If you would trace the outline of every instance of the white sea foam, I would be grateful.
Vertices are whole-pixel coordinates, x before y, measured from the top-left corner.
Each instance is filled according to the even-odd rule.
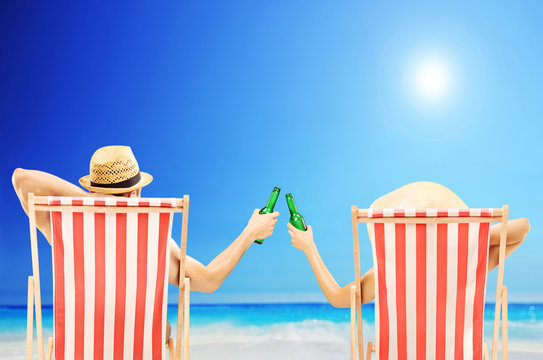
[[[212,359],[220,357],[222,359],[257,359],[261,360],[284,359],[343,359],[348,358],[349,344],[349,334],[350,328],[348,323],[335,323],[330,321],[316,320],[306,320],[298,322],[290,322],[261,326],[237,326],[227,322],[191,327],[191,355],[199,359]]]
[[[329,321],[311,319],[298,322],[288,322],[262,326],[256,326],[252,325],[244,326],[236,326],[228,322],[219,322],[208,325],[195,326],[191,326],[191,343],[195,344],[222,343],[245,343],[282,341],[289,342],[321,343],[323,342],[332,343],[344,343],[349,339],[350,323],[337,323]],[[373,326],[365,324],[364,331],[370,333],[374,331]]]
[[[7,333],[5,332],[0,334],[0,359],[5,360],[21,360],[26,359],[26,328],[24,332],[17,332]],[[34,329],[33,348],[34,352],[33,359],[37,359],[37,350],[36,329]],[[44,348],[48,338],[54,335],[48,329],[44,329],[43,337],[44,341]]]
[[[513,343],[517,343],[517,340],[522,341],[532,342],[538,345],[540,349],[543,349],[543,321],[508,321],[508,332],[510,341],[513,340]],[[484,327],[485,339],[492,337],[494,325],[493,321],[485,321]]]

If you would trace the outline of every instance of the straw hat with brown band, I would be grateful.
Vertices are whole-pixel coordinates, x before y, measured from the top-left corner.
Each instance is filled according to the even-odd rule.
[[[91,191],[106,194],[117,194],[129,192],[145,186],[151,182],[153,178],[150,174],[140,171],[138,164],[129,146],[107,146],[96,150],[91,159],[90,166],[90,174],[80,178],[79,183],[85,188]]]

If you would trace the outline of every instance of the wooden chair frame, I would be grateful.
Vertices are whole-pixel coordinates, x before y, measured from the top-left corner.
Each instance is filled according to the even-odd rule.
[[[180,254],[179,288],[178,307],[177,335],[175,347],[172,338],[167,339],[166,348],[168,348],[170,360],[180,360],[182,352],[184,360],[189,360],[189,323],[190,301],[190,278],[185,278],[186,260],[187,232],[188,224],[189,196],[185,195],[181,198],[176,199],[176,206],[168,208],[158,206],[140,207],[90,206],[56,205],[48,205],[48,196],[36,196],[32,193],[28,193],[28,200],[29,218],[32,261],[32,275],[28,279],[27,325],[26,356],[27,360],[32,360],[33,343],[33,312],[35,308],[37,345],[38,360],[50,360],[53,355],[53,337],[48,338],[45,358],[43,348],[43,334],[39,266],[39,262],[37,240],[36,211],[66,210],[98,212],[103,213],[132,212],[141,213],[160,212],[183,213],[181,233]]]
[[[353,234],[353,240],[355,271],[355,285],[351,285],[351,360],[356,360],[356,353],[358,349],[359,360],[364,359],[361,301],[361,281],[358,223],[424,223],[428,224],[445,223],[453,223],[486,222],[502,224],[500,235],[498,271],[496,293],[495,313],[491,360],[497,360],[498,352],[499,328],[501,312],[503,310],[502,323],[502,360],[508,360],[508,334],[507,287],[503,285],[505,255],[508,217],[508,204],[500,208],[494,208],[491,217],[478,216],[462,217],[437,217],[415,218],[406,217],[400,218],[370,218],[368,209],[358,209],[357,206],[352,206],[351,210]],[[372,353],[376,351],[375,345],[368,341],[366,360],[370,360]],[[483,343],[484,359],[489,360],[487,343]]]

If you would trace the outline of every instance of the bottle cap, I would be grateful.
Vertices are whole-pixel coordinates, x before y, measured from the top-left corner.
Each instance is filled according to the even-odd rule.
[[[281,192],[279,191],[282,190],[278,187],[274,187],[273,191]]]
[[[293,197],[291,193],[288,193],[284,196],[289,197]]]

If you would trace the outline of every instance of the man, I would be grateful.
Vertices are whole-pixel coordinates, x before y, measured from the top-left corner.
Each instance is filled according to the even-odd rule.
[[[395,208],[399,209],[416,208],[468,208],[466,204],[453,192],[444,186],[430,182],[416,182],[404,186],[376,200],[369,208]],[[305,231],[298,230],[289,223],[289,232],[294,247],[304,252],[310,264],[321,289],[329,302],[335,307],[345,308],[350,306],[350,283],[344,287],[339,286],[327,268],[320,256],[313,240],[313,235],[311,226]],[[527,218],[508,220],[506,243],[506,256],[508,256],[519,247],[530,230],[530,226]],[[498,265],[499,243],[501,224],[490,226],[490,239],[488,265],[488,273]],[[361,297],[362,303],[367,303],[374,299],[375,295],[374,280],[374,271],[372,267],[361,278]],[[368,228],[369,237],[373,240],[373,235]]]
[[[129,146],[107,146],[97,150],[91,158],[90,174],[81,178],[80,183],[88,192],[60,178],[42,171],[17,169],[13,173],[12,182],[24,210],[28,215],[28,194],[33,193],[37,196],[68,196],[73,197],[96,196],[109,196],[140,197],[141,189],[152,181],[152,176],[139,170],[139,166]],[[200,292],[211,293],[218,289],[240,260],[255,239],[264,239],[272,235],[279,213],[259,214],[259,209],[255,209],[244,230],[228,247],[206,266],[189,256],[186,257],[186,276],[191,279],[191,290]],[[169,282],[178,286],[180,262],[179,248],[175,242],[170,238],[171,244]],[[49,212],[36,212],[36,225],[51,244],[51,225]]]

